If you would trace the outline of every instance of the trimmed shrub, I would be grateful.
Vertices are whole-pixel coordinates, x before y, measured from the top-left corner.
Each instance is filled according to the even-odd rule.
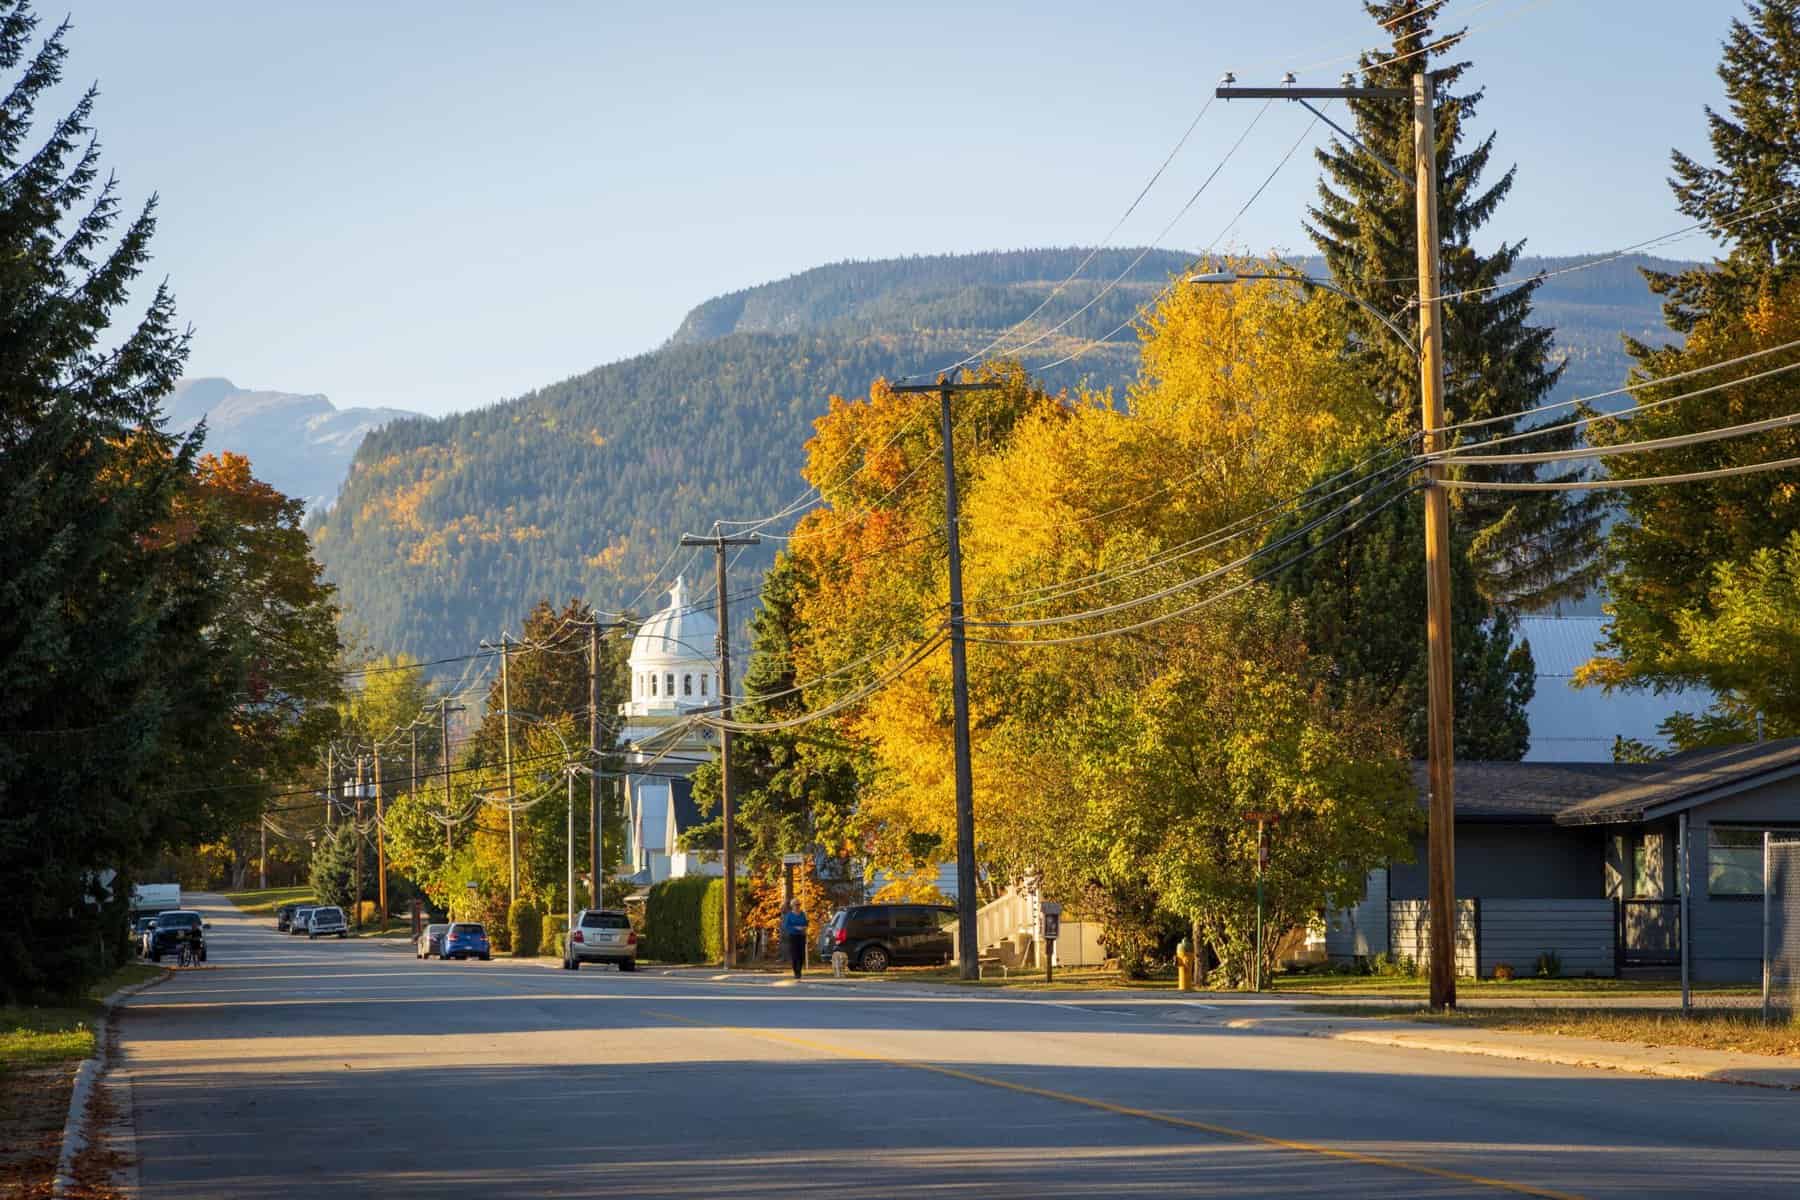
[[[725,880],[721,878],[711,878],[702,900],[699,916],[700,939],[703,961],[723,960],[723,908]],[[746,928],[743,916],[750,911],[753,899],[749,880],[740,880],[737,900],[739,948],[743,947]]]
[[[1560,956],[1555,950],[1548,950],[1541,953],[1536,960],[1536,973],[1539,977],[1550,978],[1560,977],[1562,973],[1562,965]]]
[[[652,886],[646,899],[641,955],[665,962],[700,962],[705,960],[700,933],[702,905],[712,881],[705,877],[690,877],[666,880]]]
[[[543,927],[541,941],[538,951],[540,956],[561,958],[564,954],[566,935],[565,929],[566,917],[560,913],[545,916],[542,923]]]
[[[715,877],[692,876],[668,880],[653,886],[646,901],[641,955],[667,962],[713,962],[722,958],[722,912],[724,879]],[[740,880],[739,912],[748,913],[750,905],[749,882]]]
[[[526,901],[514,902],[509,911],[507,924],[510,937],[511,954],[515,957],[531,957],[537,955],[543,936],[543,915]]]
[[[1515,979],[1516,971],[1512,964],[1504,962],[1495,963],[1493,978],[1498,981],[1506,981]]]

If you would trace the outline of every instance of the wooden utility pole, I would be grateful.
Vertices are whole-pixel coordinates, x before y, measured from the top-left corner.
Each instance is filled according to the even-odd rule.
[[[735,967],[737,945],[735,846],[735,787],[731,763],[732,732],[722,725],[720,732],[722,855],[725,884],[723,903],[723,965],[727,968]],[[723,721],[730,722],[733,711],[730,666],[730,628],[728,604],[726,549],[731,546],[760,545],[760,535],[750,534],[729,536],[718,533],[708,537],[683,534],[679,542],[683,546],[711,546],[715,548],[719,676],[718,696]]]
[[[374,779],[376,814],[376,838],[378,853],[378,877],[377,898],[381,930],[385,933],[388,927],[386,864],[385,857],[384,799],[381,745],[378,741],[375,746],[374,763]]]
[[[334,823],[334,811],[339,799],[336,790],[333,751],[328,745],[326,753],[325,772],[326,797],[325,825],[328,830],[332,828]]]
[[[1415,350],[1420,363],[1423,449],[1427,455],[1444,448],[1442,313],[1440,291],[1435,85],[1428,71],[1414,73],[1412,90],[1350,86],[1317,88],[1288,85],[1275,88],[1220,86],[1216,97],[1297,101],[1372,159],[1386,173],[1414,192],[1418,274],[1419,340]],[[1442,466],[1428,459],[1424,492],[1427,590],[1428,708],[1428,886],[1431,1008],[1441,1011],[1455,1006],[1454,766],[1449,512]],[[1316,99],[1408,100],[1413,104],[1414,175],[1411,179],[1309,102]],[[1392,321],[1353,293],[1347,297],[1392,329]]]
[[[508,663],[510,655],[508,636],[503,633],[501,639],[502,708],[505,773],[508,806],[507,815],[509,850],[509,919],[511,906],[516,903],[517,865],[517,844],[513,762],[510,723],[511,718]]]
[[[464,705],[449,705],[449,696],[440,699],[440,757],[444,786],[444,806],[446,849],[446,864],[454,854],[452,814],[452,774],[450,748],[449,713],[467,711]]]
[[[355,788],[355,808],[353,826],[353,852],[355,897],[353,904],[355,925],[360,932],[361,926],[361,905],[363,894],[362,867],[362,827],[364,808],[363,792],[364,788],[364,758],[359,755],[356,761]]]
[[[599,908],[603,902],[602,871],[602,815],[600,811],[600,762],[599,739],[600,718],[599,699],[599,648],[600,622],[592,621],[589,628],[588,657],[589,692],[589,737],[588,813],[590,852],[590,907]]]
[[[1425,541],[1427,574],[1429,785],[1428,838],[1430,933],[1430,1004],[1433,1011],[1453,1008],[1456,1000],[1454,848],[1454,767],[1449,518],[1447,490],[1439,485],[1444,469],[1433,460],[1428,467],[1425,497]],[[1421,71],[1413,80],[1416,233],[1419,282],[1419,330],[1423,447],[1427,456],[1444,448],[1443,359],[1440,289],[1435,90],[1430,73]]]
[[[980,948],[977,944],[977,893],[972,778],[958,501],[953,439],[953,397],[961,392],[998,390],[999,383],[954,383],[947,374],[931,385],[897,385],[891,389],[897,393],[936,393],[939,397],[948,553],[949,609],[948,615],[953,697],[953,747],[956,802],[958,897],[958,966],[961,979],[978,979]]]

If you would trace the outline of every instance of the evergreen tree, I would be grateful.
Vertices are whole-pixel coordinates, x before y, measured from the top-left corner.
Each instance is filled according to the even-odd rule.
[[[1764,286],[1778,287],[1794,276],[1794,256],[1800,249],[1800,207],[1794,190],[1800,183],[1800,124],[1794,109],[1800,98],[1800,3],[1795,0],[1753,0],[1746,4],[1746,18],[1732,20],[1718,74],[1725,86],[1728,112],[1706,107],[1713,166],[1699,163],[1677,149],[1671,154],[1674,177],[1670,182],[1679,208],[1731,249],[1720,261],[1680,273],[1644,272],[1654,292],[1666,296],[1665,317],[1671,329],[1687,334],[1708,314],[1744,311]]]
[[[826,723],[780,731],[738,735],[733,738],[733,762],[737,785],[734,826],[740,855],[752,871],[773,870],[783,854],[805,852],[822,843],[830,855],[844,848],[857,794],[857,764],[865,756],[849,743],[836,741]],[[741,688],[747,700],[735,708],[736,719],[754,722],[776,722],[822,704],[821,693],[795,690],[794,646],[804,633],[798,611],[802,596],[814,588],[799,560],[787,554],[779,556],[765,578],[760,605],[751,622],[751,655]],[[720,774],[716,760],[700,766],[692,777],[696,802],[712,819],[693,833],[696,841],[716,845],[721,832]]]
[[[1747,20],[1733,20],[1719,71],[1730,104],[1727,115],[1707,109],[1715,168],[1675,151],[1672,188],[1683,211],[1709,228],[1728,248],[1719,261],[1685,273],[1646,273],[1654,289],[1666,296],[1665,318],[1682,342],[1654,347],[1628,340],[1638,365],[1633,399],[1640,403],[1671,401],[1701,386],[1725,386],[1719,393],[1648,410],[1628,422],[1594,420],[1588,436],[1599,445],[1672,437],[1792,412],[1792,377],[1753,378],[1794,358],[1768,352],[1800,337],[1800,274],[1791,265],[1800,241],[1800,204],[1793,204],[1800,175],[1800,132],[1792,113],[1800,88],[1800,6],[1788,0],[1766,0],[1748,6]],[[1752,739],[1761,714],[1776,733],[1790,729],[1791,714],[1748,674],[1746,661],[1721,651],[1728,639],[1698,637],[1697,632],[1732,624],[1741,643],[1756,624],[1740,616],[1728,622],[1720,604],[1761,573],[1758,564],[1800,530],[1800,498],[1790,473],[1722,478],[1678,487],[1630,490],[1620,498],[1621,516],[1608,535],[1610,616],[1603,651],[1581,671],[1580,681],[1610,688],[1660,688],[1698,683],[1720,698],[1708,715],[1681,714],[1663,727],[1678,746]],[[1648,454],[1623,454],[1601,461],[1602,473],[1615,477],[1706,471],[1800,456],[1800,434],[1782,428],[1752,437],[1698,443]],[[1791,613],[1779,606],[1760,622],[1764,641]],[[1728,362],[1698,379],[1658,383],[1685,372]],[[1779,655],[1753,658],[1772,674],[1780,673]]]
[[[22,0],[0,0],[0,69],[17,75],[0,99],[0,529],[0,878],[6,878],[13,903],[0,934],[0,999],[79,992],[124,950],[119,897],[156,846],[211,828],[243,808],[227,794],[202,792],[174,797],[152,774],[190,761],[189,750],[221,730],[239,677],[228,660],[214,659],[206,640],[224,599],[212,569],[223,531],[211,527],[174,537],[167,520],[192,475],[198,440],[177,441],[159,430],[156,400],[174,384],[187,350],[167,292],[157,288],[141,321],[120,333],[111,323],[147,258],[155,218],[150,204],[117,231],[121,205],[112,183],[97,184],[100,155],[87,127],[96,93],[88,91],[36,147],[28,145],[36,103],[61,77],[66,25],[30,49],[37,21]],[[119,870],[108,907],[101,871]]]
[[[1536,280],[1496,288],[1517,263],[1523,243],[1504,243],[1487,255],[1474,248],[1473,237],[1492,217],[1513,186],[1515,167],[1486,182],[1495,145],[1494,133],[1465,146],[1483,91],[1459,87],[1471,64],[1442,60],[1460,45],[1460,34],[1444,34],[1432,27],[1443,3],[1418,4],[1415,0],[1365,0],[1364,8],[1392,40],[1389,50],[1363,55],[1361,84],[1410,91],[1415,72],[1430,69],[1437,87],[1436,117],[1442,292],[1495,288],[1443,303],[1446,411],[1450,423],[1523,413],[1541,403],[1557,382],[1561,369],[1549,363],[1553,332],[1530,323]],[[1325,172],[1308,229],[1338,287],[1405,321],[1418,294],[1415,203],[1411,186],[1394,179],[1364,149],[1338,140],[1316,154]],[[1582,593],[1595,575],[1602,501],[1590,497],[1571,501],[1557,493],[1498,494],[1460,493],[1454,521],[1472,534],[1468,543],[1483,594],[1509,607],[1539,604]],[[1420,424],[1419,364],[1415,355],[1358,306],[1343,303],[1353,354],[1391,402],[1394,432],[1415,432]],[[1410,180],[1414,177],[1412,108],[1406,99],[1350,100],[1356,137]],[[1534,450],[1572,445],[1573,433],[1563,432],[1533,442]],[[1492,479],[1537,478],[1535,467],[1527,466],[1490,473]],[[1515,421],[1486,426],[1484,436],[1512,432]]]
[[[1338,700],[1354,695],[1397,712],[1407,753],[1421,759],[1427,753],[1427,646],[1422,634],[1426,613],[1426,578],[1423,569],[1423,507],[1409,496],[1368,517],[1376,505],[1402,493],[1391,484],[1339,519],[1319,526],[1276,552],[1283,558],[1306,554],[1274,581],[1276,590],[1290,601],[1308,649],[1334,663],[1333,687]],[[1514,640],[1515,626],[1509,613],[1480,595],[1464,537],[1452,544],[1452,614],[1454,753],[1461,760],[1518,761],[1529,748],[1530,731],[1525,709],[1535,690],[1535,670],[1529,647]],[[1315,516],[1308,513],[1271,532],[1268,542],[1279,542]],[[1325,468],[1324,478],[1340,473],[1347,462]],[[1352,533],[1345,529],[1366,518]]]

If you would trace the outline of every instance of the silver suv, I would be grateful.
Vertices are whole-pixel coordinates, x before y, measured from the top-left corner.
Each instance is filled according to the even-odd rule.
[[[344,913],[340,908],[333,906],[323,906],[311,910],[306,925],[308,940],[324,935],[334,934],[341,938],[347,938],[348,928]]]
[[[613,962],[622,971],[635,971],[638,939],[625,912],[616,910],[588,909],[579,914],[568,938],[562,965],[564,969],[577,970],[585,962]]]

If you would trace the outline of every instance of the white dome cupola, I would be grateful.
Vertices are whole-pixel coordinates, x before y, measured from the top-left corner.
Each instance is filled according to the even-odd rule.
[[[719,704],[716,652],[718,626],[712,614],[693,608],[683,579],[678,577],[669,594],[669,603],[641,626],[634,638],[628,660],[632,690],[626,710],[630,716],[677,712]]]

